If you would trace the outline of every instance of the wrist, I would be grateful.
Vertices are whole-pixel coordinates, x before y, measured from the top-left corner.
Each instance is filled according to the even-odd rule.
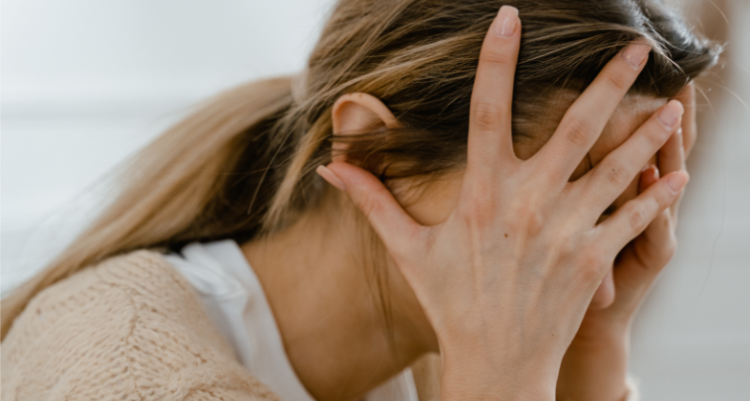
[[[467,381],[454,380],[444,375],[440,387],[440,401],[485,401],[489,399],[493,400],[512,401],[555,401],[555,386],[553,385],[531,382],[530,383],[514,381],[508,381],[500,379],[479,383],[475,380]]]
[[[498,360],[492,360],[485,355],[477,355],[473,358],[466,354],[462,354],[460,358],[453,358],[443,353],[443,368],[441,380],[441,400],[480,400],[495,399],[513,401],[554,401],[558,370],[560,363],[533,363],[529,359],[520,363],[510,362],[514,358],[508,357]],[[551,370],[552,365],[557,368]]]

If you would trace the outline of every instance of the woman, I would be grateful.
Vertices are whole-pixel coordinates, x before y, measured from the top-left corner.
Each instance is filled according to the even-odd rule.
[[[85,398],[90,399],[416,399],[409,366],[423,354],[441,352],[441,399],[619,400],[636,397],[626,383],[629,323],[647,288],[673,254],[676,204],[687,180],[682,164],[695,136],[691,80],[716,62],[718,50],[699,40],[659,2],[646,0],[516,0],[501,8],[497,1],[459,0],[343,0],[336,6],[302,76],[254,83],[225,94],[151,144],[133,164],[123,190],[102,216],[53,264],[2,302],[3,342],[3,399]]]

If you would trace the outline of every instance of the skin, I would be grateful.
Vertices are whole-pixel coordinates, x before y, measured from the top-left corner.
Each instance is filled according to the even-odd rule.
[[[651,113],[679,107],[662,99],[622,98],[645,61],[634,70],[623,58],[612,60],[602,75],[616,80],[598,79],[565,114],[568,104],[560,106],[559,126],[543,127],[533,141],[512,143],[508,126],[513,72],[518,49],[520,20],[509,36],[498,34],[504,25],[502,11],[483,47],[472,106],[467,170],[451,173],[416,195],[407,187],[385,186],[370,174],[338,159],[318,173],[343,192],[334,192],[319,210],[312,211],[287,230],[243,245],[243,251],[259,277],[277,321],[292,367],[311,394],[318,400],[357,399],[428,352],[443,351],[442,399],[485,399],[490,394],[504,400],[534,399],[623,400],[630,320],[654,278],[673,254],[676,204],[687,177],[683,169],[685,152],[694,137],[693,114],[685,121],[666,127]],[[388,295],[391,303],[393,344],[388,344],[380,309],[372,294],[372,278],[354,250],[360,249],[361,219],[353,218],[355,206],[363,211],[387,248]],[[375,125],[398,126],[398,122],[380,101],[366,94],[344,95],[333,109],[334,134],[342,135]],[[570,129],[574,120],[586,121],[592,129],[583,133]],[[683,181],[676,192],[666,184],[673,176]],[[638,176],[643,166],[657,164],[663,178],[651,167]],[[613,180],[611,168],[625,171]],[[495,105],[492,109],[478,109],[476,104]],[[600,214],[616,209],[604,222]],[[570,245],[570,252],[549,252]],[[587,113],[594,106],[607,112]],[[582,216],[572,224],[569,216]],[[636,210],[643,219],[632,218]],[[682,100],[691,102],[687,91]]]
[[[677,246],[675,233],[680,198],[659,215],[648,228],[622,251],[613,271],[613,291],[616,295],[610,304],[603,308],[591,307],[587,312],[578,331],[563,360],[557,390],[557,397],[561,400],[596,400],[613,399],[623,391],[623,378],[627,371],[629,348],[629,329],[638,308],[660,272],[673,256]],[[697,137],[697,127],[695,115],[695,93],[692,85],[686,87],[676,98],[686,105],[685,115],[680,128],[657,153],[656,159],[631,186],[641,193],[655,183],[659,177],[685,168],[685,160],[690,153]]]

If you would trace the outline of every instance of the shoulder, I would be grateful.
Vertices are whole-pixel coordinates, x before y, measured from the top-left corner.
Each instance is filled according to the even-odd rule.
[[[108,399],[127,395],[135,399],[226,399],[277,400],[275,396],[237,363],[231,350],[214,328],[191,287],[159,253],[147,251],[139,251],[108,259],[96,266],[90,267],[46,289],[34,298],[14,323],[2,345],[2,399],[42,399],[55,398]]]

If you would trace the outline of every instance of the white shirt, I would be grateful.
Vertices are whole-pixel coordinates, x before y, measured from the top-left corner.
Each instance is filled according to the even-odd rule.
[[[295,373],[287,357],[278,328],[260,282],[235,241],[227,240],[205,244],[193,243],[183,248],[180,254],[170,254],[165,257],[194,287],[214,324],[233,348],[237,358],[251,373],[285,401],[314,401]],[[411,369],[407,369],[373,390],[364,397],[364,401],[418,401]]]

